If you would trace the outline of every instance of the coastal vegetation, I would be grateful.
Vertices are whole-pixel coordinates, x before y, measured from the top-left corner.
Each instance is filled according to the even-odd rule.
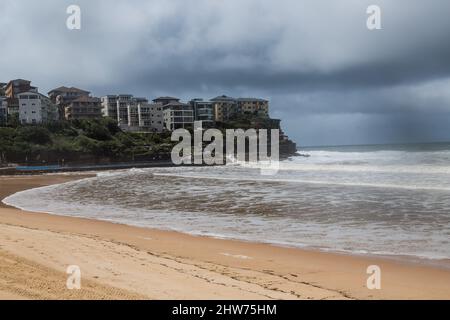
[[[152,161],[157,160],[170,160],[172,150],[177,142],[171,141],[171,132],[156,133],[146,132],[124,132],[113,119],[107,117],[98,119],[86,120],[61,121],[35,125],[23,125],[11,120],[6,127],[0,127],[0,163],[15,163],[23,165],[66,164],[102,164],[118,162]],[[246,130],[251,128],[278,129],[280,124],[270,119],[260,118],[250,115],[243,115],[224,123],[217,122],[214,126],[225,133],[225,129],[241,129]],[[290,156],[296,152],[295,143],[289,140],[285,141],[280,140],[280,155]]]
[[[15,162],[25,164],[73,162],[125,161],[148,160],[162,157],[170,153],[173,144],[170,140],[170,133],[141,133],[123,132],[112,119],[104,118],[91,120],[78,120],[37,125],[28,125],[0,127],[0,162]]]

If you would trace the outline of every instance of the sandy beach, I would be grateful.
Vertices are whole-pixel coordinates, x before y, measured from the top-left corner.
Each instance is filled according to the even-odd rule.
[[[148,229],[78,218],[65,217],[24,211],[0,205],[0,299],[450,299],[450,270],[443,268],[386,259],[336,254],[280,247],[270,245],[192,236],[175,232]],[[22,190],[84,178],[80,175],[47,175],[41,176],[0,177],[0,199]],[[66,285],[66,270],[69,265],[79,265],[82,275],[82,290],[67,290]],[[366,270],[369,265],[378,265],[382,270],[381,290],[369,290],[366,286],[367,276]]]

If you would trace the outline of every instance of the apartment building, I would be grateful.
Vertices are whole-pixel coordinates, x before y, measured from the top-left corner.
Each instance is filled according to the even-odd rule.
[[[8,115],[7,101],[6,97],[4,97],[0,96],[0,126],[3,125],[5,125],[7,123]]]
[[[236,99],[225,95],[221,95],[210,100],[212,102],[214,115],[214,120],[218,122],[224,122],[229,120],[239,114],[239,109],[238,104]]]
[[[28,92],[32,92],[37,93],[37,87],[31,86],[31,81],[26,80],[22,79],[17,79],[15,80],[11,80],[4,88],[5,93],[6,97],[13,99],[13,98],[17,98],[17,95],[21,93]]]
[[[102,117],[102,111],[101,100],[98,98],[87,96],[82,96],[73,100],[65,107],[64,112],[65,110],[64,116],[66,120],[87,119],[94,119]]]
[[[52,90],[48,92],[49,97],[53,103],[57,106],[59,114],[60,119],[65,119],[65,108],[73,101],[81,97],[90,95],[90,92],[88,91],[73,87],[68,87],[62,86]]]
[[[88,91],[73,87],[68,88],[70,87],[61,86],[61,87],[54,89],[49,92],[48,93],[50,99],[56,104],[67,104],[76,99],[83,96],[89,96],[90,92]]]
[[[148,103],[148,99],[144,98],[134,98],[128,103],[127,107],[128,117],[128,122],[126,130],[133,131],[140,131],[139,110],[139,104],[146,104]]]
[[[164,128],[164,122],[163,105],[160,103],[139,103],[138,106],[139,126],[141,130],[158,133],[163,132]]]
[[[212,127],[214,124],[214,111],[213,102],[209,101],[205,101],[202,99],[194,99],[189,102],[193,110],[194,116],[194,120],[197,121],[202,121],[204,127]]]
[[[46,123],[58,120],[58,114],[56,105],[47,97],[39,93],[32,91],[16,94],[18,100],[19,118],[20,123],[25,124],[37,124]]]
[[[101,99],[102,113],[104,117],[109,117],[112,119],[117,120],[118,116],[117,107],[118,96],[116,95],[108,95],[101,97]]]
[[[170,130],[168,131],[173,131],[180,128],[188,128],[193,127],[194,117],[193,110],[191,105],[173,101],[163,106],[163,116],[165,129]]]
[[[269,117],[269,101],[263,99],[255,98],[238,98],[237,101],[239,111],[245,114],[249,114],[256,115],[266,118]]]
[[[101,98],[102,115],[105,117],[109,117],[117,121],[119,127],[126,131],[140,131],[139,108],[139,104],[147,104],[149,99],[136,97],[130,94],[120,94],[118,95],[108,95]]]

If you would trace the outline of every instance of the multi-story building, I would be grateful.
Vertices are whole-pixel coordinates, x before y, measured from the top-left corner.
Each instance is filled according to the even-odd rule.
[[[118,115],[117,110],[117,106],[118,96],[116,95],[109,95],[101,97],[102,113],[104,117],[108,117],[117,121]]]
[[[138,105],[148,103],[148,99],[135,97],[130,94],[121,94],[117,95],[108,95],[101,98],[102,113],[104,117],[109,117],[117,121],[119,127],[126,131],[136,131],[140,130],[139,126],[140,126]]]
[[[214,124],[214,110],[213,103],[210,101],[205,101],[202,99],[194,99],[189,102],[189,103],[192,107],[194,115],[194,120],[197,121],[202,121],[203,125],[204,126],[208,127],[212,127]]]
[[[4,125],[7,123],[8,115],[7,100],[5,97],[1,97],[0,95],[0,126]]]
[[[239,111],[245,114],[249,114],[256,115],[266,118],[269,116],[269,103],[267,100],[256,98],[238,98],[237,101]]]
[[[159,133],[164,131],[164,119],[163,108],[162,104],[158,103],[151,103],[153,104],[145,103],[139,103],[138,105],[139,125],[140,129],[146,131]]]
[[[56,104],[62,105],[67,104],[76,99],[83,96],[89,96],[91,92],[73,87],[68,88],[70,87],[61,86],[61,87],[54,89],[49,92],[48,93],[50,99]]]
[[[68,87],[62,86],[52,90],[48,93],[49,97],[53,103],[55,103],[58,109],[60,119],[65,119],[65,108],[74,100],[84,96],[89,96],[91,92],[73,87]]]
[[[133,131],[137,131],[142,130],[138,127],[140,126],[139,115],[139,104],[144,104],[148,103],[148,99],[144,98],[135,98],[133,97],[131,101],[127,104],[127,108],[128,116],[127,114],[128,121],[127,126],[124,130]]]
[[[191,105],[178,102],[171,102],[163,106],[163,113],[164,125],[167,130],[172,131],[181,128],[193,128],[194,116],[192,107]]]
[[[216,121],[221,122],[225,122],[231,119],[240,114],[249,114],[265,118],[269,118],[269,101],[263,99],[255,98],[237,98],[237,99],[223,95],[218,97],[211,99],[213,106],[214,117]]]
[[[125,129],[128,125],[128,105],[132,102],[133,96],[134,95],[122,94],[117,96],[116,106],[117,114],[117,121],[119,126]]]
[[[210,100],[213,105],[214,116],[214,120],[218,122],[224,122],[229,120],[239,114],[239,109],[238,104],[236,99],[225,95],[216,97]]]
[[[25,124],[35,124],[46,123],[58,120],[58,114],[56,105],[47,97],[39,93],[33,91],[16,94],[18,100],[19,110],[19,119],[20,123]]]
[[[37,93],[37,88],[32,86],[31,85],[31,81],[21,79],[17,79],[15,80],[11,80],[6,86],[4,90],[5,90],[5,95],[9,98],[17,98],[17,94],[25,92],[32,92]]]
[[[65,108],[65,120],[88,119],[94,119],[102,117],[102,111],[101,100],[98,98],[87,96],[83,96],[71,101]]]

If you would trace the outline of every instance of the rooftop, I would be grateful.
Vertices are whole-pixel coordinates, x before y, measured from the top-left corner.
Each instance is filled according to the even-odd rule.
[[[153,100],[154,102],[162,100],[173,100],[178,101],[181,99],[177,98],[168,96],[163,97],[165,96],[161,97],[159,97]]]
[[[70,87],[61,86],[61,87],[54,89],[48,92],[48,94],[50,94],[54,92],[56,93],[60,92],[65,93],[79,93],[88,94],[91,92],[83,90],[78,88],[72,87],[68,88]]]
[[[213,101],[236,101],[236,99],[225,95],[220,95],[222,96],[218,96],[210,100]]]
[[[248,102],[254,101],[263,102],[268,102],[268,100],[257,98],[238,98],[237,101],[245,102],[249,101]]]
[[[15,85],[20,84],[30,84],[31,82],[32,81],[21,79],[17,79],[9,81],[8,85],[9,84],[11,83]]]

